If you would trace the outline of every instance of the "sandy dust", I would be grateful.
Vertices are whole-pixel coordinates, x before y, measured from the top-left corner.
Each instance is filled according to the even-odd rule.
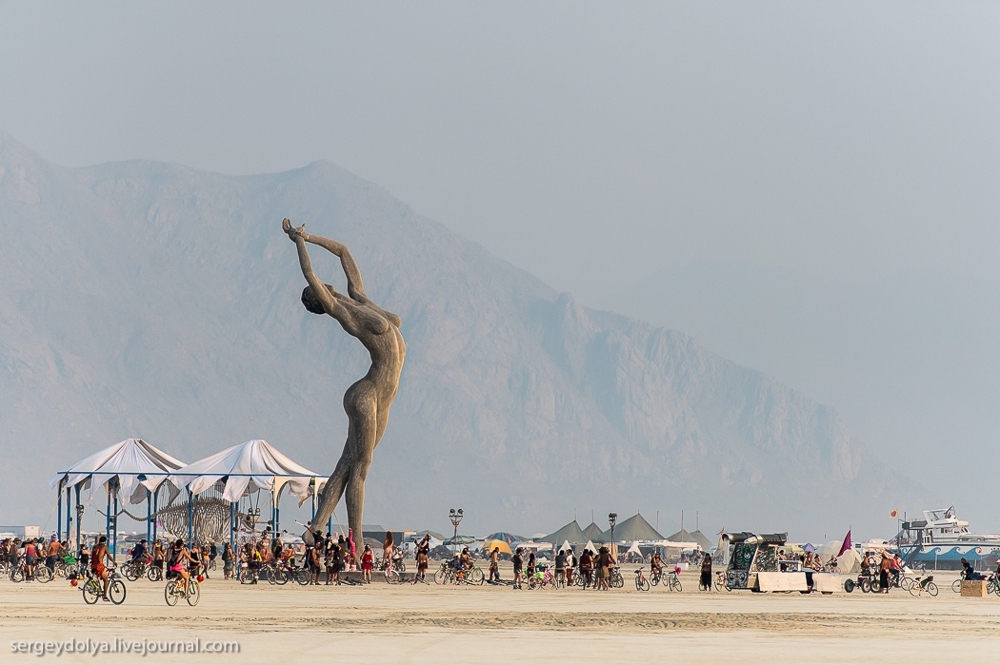
[[[13,652],[12,642],[64,642],[68,640],[239,641],[239,659],[222,656],[229,663],[319,662],[344,657],[379,662],[594,662],[650,662],[689,657],[727,662],[757,658],[836,663],[886,658],[949,664],[964,656],[1000,658],[1000,598],[967,599],[951,592],[943,578],[938,598],[914,598],[897,590],[888,596],[840,593],[831,596],[790,594],[698,593],[694,577],[684,579],[686,592],[674,595],[657,587],[645,594],[628,589],[598,592],[577,589],[516,591],[508,587],[389,586],[384,584],[356,587],[245,586],[212,578],[205,583],[200,605],[168,607],[163,600],[163,583],[130,582],[126,604],[85,606],[80,592],[59,579],[48,584],[0,582],[0,652],[5,663],[55,659],[61,662],[136,661],[135,653],[45,655]],[[222,662],[217,655],[147,654],[147,662]]]

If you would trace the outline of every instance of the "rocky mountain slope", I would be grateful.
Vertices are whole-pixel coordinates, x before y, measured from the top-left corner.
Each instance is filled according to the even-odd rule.
[[[279,229],[283,216],[349,245],[361,267],[370,297],[402,316],[409,352],[391,422],[369,475],[366,522],[442,527],[449,506],[464,506],[470,531],[498,528],[528,532],[557,527],[578,511],[668,513],[699,510],[709,528],[798,530],[805,538],[865,525],[882,526],[884,512],[902,502],[922,503],[924,491],[867,453],[835,411],[763,374],[720,358],[687,335],[590,309],[408,208],[378,187],[324,161],[284,173],[236,178],[141,160],[72,170],[53,165],[0,134],[0,431],[4,461],[0,468],[0,499],[4,522],[43,521],[53,501],[45,482],[58,469],[112,442],[137,435],[188,461],[250,438],[265,438],[301,463],[323,474],[332,468],[346,437],[342,392],[367,369],[365,352],[333,320],[308,314],[297,301],[303,282],[292,245]],[[313,257],[324,280],[343,287],[339,266],[316,250]]]

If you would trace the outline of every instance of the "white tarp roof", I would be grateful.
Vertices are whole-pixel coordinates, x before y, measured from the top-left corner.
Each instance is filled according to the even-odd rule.
[[[638,541],[634,541],[631,547],[627,550],[625,554],[635,554],[641,556],[643,555],[640,549]]]
[[[222,493],[225,500],[232,502],[259,490],[270,491],[288,484],[291,493],[299,498],[299,506],[310,497],[309,480],[318,477],[316,473],[305,468],[288,458],[264,440],[251,440],[234,446],[185,466],[170,476],[169,481],[179,488],[185,487],[193,494],[200,494],[224,479]]]
[[[139,503],[146,498],[145,490],[155,491],[166,478],[166,474],[182,467],[184,463],[165,453],[141,439],[130,438],[102,450],[78,462],[49,481],[50,486],[54,487],[65,478],[67,486],[73,486],[84,482],[82,489],[90,491],[80,496],[86,503],[90,504],[97,489],[117,476],[120,489],[120,498],[131,503]],[[141,481],[139,475],[145,475]]]

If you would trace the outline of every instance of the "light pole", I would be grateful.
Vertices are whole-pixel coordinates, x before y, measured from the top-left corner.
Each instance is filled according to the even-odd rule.
[[[459,508],[456,512],[454,508],[450,509],[449,518],[454,527],[453,542],[453,550],[457,543],[457,533],[458,527],[464,516],[463,509]]]
[[[616,565],[617,563],[617,554],[614,535],[614,529],[617,519],[617,513],[611,512],[608,516],[611,534],[611,547],[612,555],[615,560]]]

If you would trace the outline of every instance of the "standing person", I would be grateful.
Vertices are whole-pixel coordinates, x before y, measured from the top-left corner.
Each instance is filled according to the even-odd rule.
[[[351,571],[356,570],[358,562],[357,559],[357,555],[356,544],[354,540],[353,529],[349,528],[348,535],[348,540]]]
[[[227,580],[232,579],[233,573],[234,553],[230,544],[231,543],[226,542],[222,554],[222,558],[224,570],[224,579]]]
[[[394,547],[394,539],[391,531],[387,531],[383,543],[383,564],[386,571],[392,566],[392,558]]]
[[[309,585],[318,585],[321,565],[320,544],[322,541],[316,540],[312,546],[307,548],[307,557],[310,574]]]
[[[613,565],[613,559],[609,550],[606,546],[599,549],[597,565],[598,576],[598,589],[607,591],[609,589],[608,580],[611,566]]]
[[[555,558],[555,576],[558,582],[565,582],[565,574],[567,558],[566,554],[564,550],[559,550]]]
[[[107,536],[100,536],[98,543],[93,550],[90,561],[91,570],[94,575],[103,581],[103,592],[102,599],[106,601],[110,600],[107,594],[110,583],[110,575],[108,569],[105,565],[105,560],[109,563],[112,570],[115,565],[114,560],[110,554],[107,544]]]
[[[493,584],[500,582],[499,569],[498,571],[499,553],[499,547],[494,547],[490,554],[489,575],[489,582]]]
[[[423,544],[418,547],[416,556],[417,566],[417,576],[414,580],[414,585],[418,581],[426,583],[426,573],[429,566],[429,553],[430,549],[429,540],[429,536],[425,536]]]
[[[571,548],[568,552],[568,559],[565,573],[566,579],[565,585],[570,588],[573,584],[573,574],[578,565],[578,560],[574,552]]]
[[[889,577],[891,566],[891,561],[887,553],[883,551],[881,562],[879,566],[879,571],[880,589],[881,593],[889,594]]]
[[[580,573],[584,580],[583,588],[586,589],[590,588],[593,583],[593,559],[591,551],[585,548],[581,555],[579,562]]]
[[[327,538],[325,542],[326,545],[324,557],[324,563],[326,579],[324,584],[328,585],[332,584],[335,572],[335,565],[334,561],[335,555],[332,539]]]
[[[700,590],[705,591],[711,591],[712,587],[712,560],[711,555],[707,552],[705,552],[704,557],[701,563],[701,570],[699,586]]]
[[[522,548],[517,548],[512,558],[514,582],[513,584],[513,588],[518,589],[522,589],[523,565]]]
[[[51,537],[49,547],[46,553],[46,559],[45,564],[49,569],[50,571],[54,572],[57,559],[62,555],[62,544],[57,540],[57,536],[53,534]]]
[[[153,558],[152,566],[159,569],[162,576],[166,554],[162,539],[157,539],[153,546],[152,556]]]
[[[537,571],[536,554],[534,550],[529,552],[526,567],[526,571],[529,576],[534,576]]]
[[[371,573],[374,566],[374,557],[369,545],[365,544],[361,559],[361,566],[363,574],[363,580],[370,584],[371,582]]]
[[[38,553],[34,539],[28,539],[24,541],[24,562],[26,570],[25,580],[33,580],[34,576],[34,570],[37,563]],[[105,596],[107,591],[107,585],[105,585]]]

